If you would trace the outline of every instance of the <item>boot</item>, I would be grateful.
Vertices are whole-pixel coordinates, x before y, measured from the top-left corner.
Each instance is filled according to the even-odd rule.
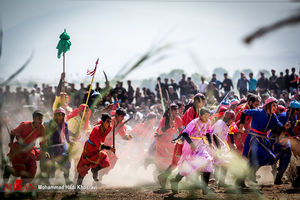
[[[173,193],[173,194],[177,194],[178,192],[178,183],[182,180],[183,176],[182,176],[178,173],[175,178],[171,180],[171,189]]]
[[[66,185],[70,185],[72,183],[69,178],[69,172],[65,172],[64,175],[65,183]]]
[[[258,171],[259,167],[257,166],[253,166],[252,169],[251,169],[248,177],[249,179],[250,180],[257,184],[258,183],[256,179],[256,172]]]
[[[172,169],[171,170],[171,166],[169,166],[166,171],[165,171],[159,175],[158,175],[157,179],[158,178],[161,188],[162,189],[164,190],[166,185],[167,179],[171,173]]]
[[[227,172],[226,169],[225,169],[221,167],[219,169],[219,175],[218,180],[219,178],[218,187],[227,187],[226,183],[225,182]]]
[[[10,168],[7,164],[4,168],[3,177],[4,180],[9,179],[9,178],[11,174]]]
[[[277,173],[274,183],[276,185],[281,185],[283,183],[281,179],[282,179],[284,172],[277,172]]]
[[[91,171],[92,172],[94,181],[98,182],[99,181],[98,176],[98,171],[103,168],[98,165],[96,168],[92,168]]]
[[[246,177],[238,177],[235,181],[235,185],[238,187],[245,188],[246,187],[245,182]]]
[[[75,190],[75,195],[77,195],[80,189],[80,184],[81,186],[84,178],[85,177],[80,176],[80,174],[78,174],[77,182]]]
[[[292,186],[292,187],[296,188],[300,188],[300,166],[295,167],[297,168],[297,176],[295,180],[293,181]]]
[[[210,172],[204,172],[202,176],[203,176],[203,187],[202,191],[203,189],[203,194],[206,195],[207,194],[209,190],[208,185],[210,176]]]

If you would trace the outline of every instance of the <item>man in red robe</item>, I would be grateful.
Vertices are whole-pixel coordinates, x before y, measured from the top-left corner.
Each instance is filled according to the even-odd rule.
[[[76,190],[75,190],[77,194],[79,187],[82,183],[83,179],[88,172],[89,168],[93,172],[93,180],[98,181],[98,172],[99,170],[110,166],[109,157],[108,159],[107,153],[103,149],[109,150],[115,154],[115,149],[111,146],[103,145],[106,137],[112,129],[111,124],[111,118],[109,114],[103,114],[100,121],[98,125],[95,126],[90,135],[88,140],[85,143],[81,157],[77,166],[78,176]]]
[[[41,159],[41,152],[34,146],[37,138],[41,137],[40,144],[42,151],[43,149],[43,142],[46,142],[45,135],[45,128],[42,124],[43,120],[43,115],[41,111],[37,110],[32,113],[33,121],[27,121],[23,122],[17,127],[10,132],[10,141],[9,145],[10,149],[8,155],[12,163],[12,167],[6,166],[4,171],[3,178],[8,179],[11,173],[12,174],[17,177],[21,177],[23,184],[30,182],[34,178],[36,173],[37,167],[36,161]],[[45,150],[44,156],[49,159],[49,154]],[[17,140],[14,143],[14,138]]]
[[[110,134],[107,137],[104,143],[104,144],[108,146],[112,146],[113,144],[113,133],[115,130],[115,136],[118,135],[120,135],[122,139],[127,140],[131,140],[132,138],[132,136],[128,134],[127,135],[126,127],[123,123],[124,118],[126,114],[126,111],[122,108],[120,108],[116,110],[116,112],[115,117],[112,118],[111,125],[112,129]],[[113,169],[118,159],[117,155],[111,152],[107,152],[108,157],[110,162],[110,166],[101,171],[99,175],[99,179],[101,180],[104,175],[109,173],[109,171]]]

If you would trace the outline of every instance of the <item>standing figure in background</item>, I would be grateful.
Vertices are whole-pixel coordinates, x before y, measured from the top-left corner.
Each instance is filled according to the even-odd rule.
[[[234,89],[234,87],[231,79],[228,78],[228,74],[226,73],[224,73],[224,79],[222,83],[221,89],[224,88],[225,95],[224,93],[225,97],[226,96],[228,92],[232,89]]]
[[[265,76],[264,72],[262,72],[260,73],[261,77],[258,79],[257,84],[258,92],[261,97],[262,95],[267,93],[267,89],[268,89],[269,82],[267,78],[265,78]]]
[[[249,74],[249,80],[248,85],[249,83],[248,87],[249,93],[256,94],[257,94],[256,87],[257,89],[257,80],[253,77],[253,73],[251,71]]]
[[[239,80],[238,79],[237,88],[238,90],[240,95],[240,99],[246,96],[248,91],[247,90],[247,83],[249,82],[244,73],[242,72],[241,71],[241,76]]]

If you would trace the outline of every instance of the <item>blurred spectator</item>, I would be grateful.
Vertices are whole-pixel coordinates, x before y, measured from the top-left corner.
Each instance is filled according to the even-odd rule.
[[[211,82],[208,87],[207,94],[207,96],[212,102],[214,98],[217,102],[220,102],[220,98],[218,89],[216,88],[216,84],[215,82]]]
[[[164,82],[162,89],[162,93],[164,98],[167,99],[167,94],[166,94],[168,90],[169,82],[168,83],[168,78],[166,78],[165,77]]]
[[[217,81],[216,74],[214,74],[213,73],[212,78],[209,83],[213,83],[211,82],[215,83],[215,86],[217,90],[218,90],[221,84],[222,84],[218,79]]]
[[[278,86],[277,81],[278,77],[274,74],[277,72],[273,69],[271,71],[272,76],[271,74],[271,77],[269,79],[269,90],[273,93],[277,94],[276,95],[277,97],[278,93],[279,85]]]
[[[95,92],[96,91],[100,93],[101,89],[100,84],[99,82],[96,82]]]
[[[191,79],[191,77],[188,77],[187,82],[187,93],[190,94],[196,94],[197,92],[197,87]]]
[[[225,95],[232,89],[234,89],[234,87],[231,79],[228,78],[228,74],[226,73],[224,73],[224,79],[222,83],[221,89],[224,88]]]
[[[251,73],[253,72],[249,73],[249,80],[248,85],[249,83],[249,93],[257,94],[255,93],[257,93],[256,90],[257,81],[254,77],[253,79],[253,73]]]
[[[187,94],[187,89],[186,91],[187,85],[188,84],[186,80],[186,75],[184,74],[182,74],[182,78],[179,83],[180,93],[180,98],[182,99],[183,94],[185,97]]]
[[[170,99],[171,102],[175,102],[174,101],[179,99],[178,96],[178,95],[174,90],[173,86],[170,85],[168,88],[169,95]]]
[[[277,80],[276,84],[278,87],[277,94],[277,98],[280,98],[280,95],[283,90],[285,90],[285,77],[283,76],[283,72],[280,72],[280,75]]]
[[[142,97],[142,93],[140,92],[140,88],[139,87],[137,88],[136,89],[135,97],[136,101],[136,106],[140,106],[143,100]]]
[[[202,75],[201,80],[201,82],[198,87],[200,93],[204,94],[205,96],[207,92],[208,83],[206,82],[204,77]]]
[[[165,84],[161,83],[161,79],[159,76],[157,79],[157,83],[155,87],[155,90],[157,94],[157,98],[160,99],[161,99],[159,87],[159,83],[160,84],[161,92],[163,95],[162,91],[164,87],[164,85]]]
[[[171,78],[170,80],[171,82],[171,84],[170,84],[173,88],[175,92],[177,92],[179,88],[178,84],[173,81],[175,80]]]
[[[127,82],[128,88],[127,92],[128,90],[128,100],[130,104],[133,102],[134,96],[134,90],[131,84],[131,82],[129,79]]]
[[[290,85],[290,92],[293,96],[294,93],[293,93],[296,88],[297,91],[298,85],[298,77],[295,72],[295,68],[293,67],[291,71],[292,71],[292,74],[290,76],[290,83],[289,81]]]
[[[290,85],[290,80],[289,69],[286,69],[285,72],[286,73],[284,77],[285,79],[285,91],[286,89],[288,93],[290,90],[289,91]]]
[[[258,90],[258,91],[260,94],[261,95],[267,93],[268,85],[269,83],[267,78],[265,78],[264,73],[265,72],[261,72],[260,74],[261,76],[258,80],[257,84]]]
[[[237,83],[237,88],[239,92],[240,96],[240,98],[242,98],[246,96],[247,94],[247,86],[248,80],[243,72],[242,71],[241,76]]]

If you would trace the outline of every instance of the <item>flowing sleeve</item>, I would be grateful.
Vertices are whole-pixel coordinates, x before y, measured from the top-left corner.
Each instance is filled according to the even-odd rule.
[[[250,116],[254,117],[259,111],[258,109],[248,109],[244,110],[244,112],[246,116]]]
[[[156,133],[159,134],[163,134],[162,129],[165,125],[165,117],[163,117],[159,122],[159,124],[156,130]]]
[[[188,133],[189,137],[194,131],[195,127],[195,123],[197,119],[195,119],[191,121],[186,127],[183,132],[184,132]]]
[[[11,130],[10,134],[17,137],[21,135],[24,129],[25,125],[25,123],[23,122],[19,124],[19,126],[12,130]]]

